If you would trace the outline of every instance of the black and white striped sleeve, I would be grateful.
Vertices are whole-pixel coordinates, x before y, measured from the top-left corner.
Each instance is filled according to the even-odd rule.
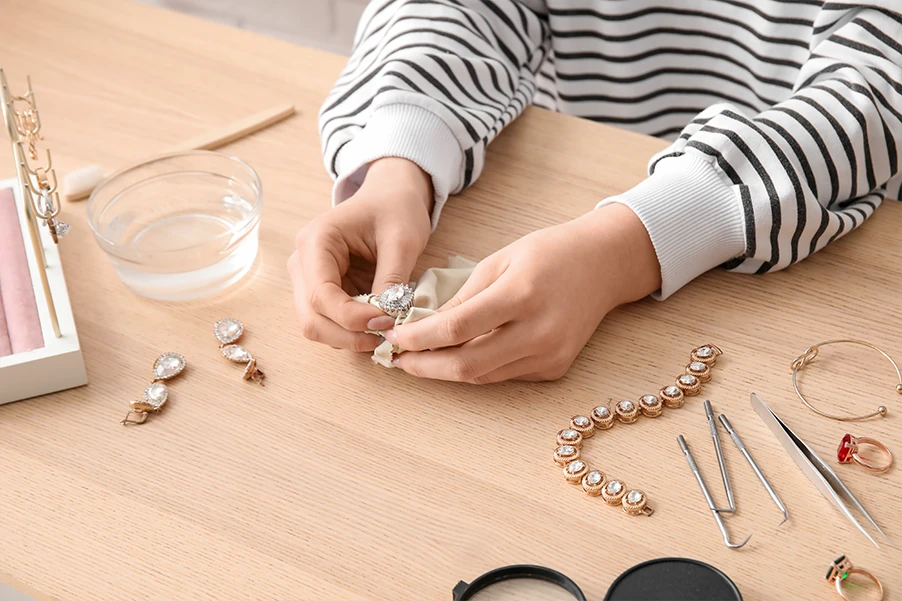
[[[434,225],[449,194],[458,192],[477,179],[483,167],[486,145],[530,103],[535,92],[535,74],[543,63],[547,50],[548,31],[543,0],[375,0],[367,6],[358,28],[351,58],[320,111],[320,127],[325,165],[336,181],[332,200],[339,203],[353,194],[362,182],[368,164],[381,157],[393,156],[410,159],[431,175],[435,192]]]
[[[764,273],[786,267],[804,258],[857,227],[875,211],[887,192],[887,184],[899,171],[899,156],[902,145],[902,19],[898,0],[872,0],[868,2],[838,1],[824,4],[815,23],[809,56],[789,98],[757,115],[747,115],[733,105],[714,105],[693,119],[676,142],[651,160],[648,179],[632,190],[599,203],[620,202],[631,206],[647,227],[661,264],[663,286],[658,296],[665,297],[717,264],[744,273]]]

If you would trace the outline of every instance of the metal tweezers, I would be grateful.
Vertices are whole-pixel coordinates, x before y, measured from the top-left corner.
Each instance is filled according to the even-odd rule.
[[[770,429],[796,464],[824,496],[829,500],[879,549],[878,544],[852,513],[847,503],[859,511],[874,528],[888,541],[888,538],[864,507],[833,470],[817,454],[814,450],[791,430],[763,401],[757,394],[751,393],[751,406]]]

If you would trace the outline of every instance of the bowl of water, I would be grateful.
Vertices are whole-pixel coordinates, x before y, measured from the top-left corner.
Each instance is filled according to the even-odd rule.
[[[259,226],[262,212],[262,186],[259,176],[248,164],[234,157],[212,151],[186,151],[156,157],[116,172],[103,181],[92,193],[87,208],[88,221],[98,243],[110,258],[119,278],[137,294],[157,300],[185,300],[212,294],[238,281],[251,269],[258,251]]]

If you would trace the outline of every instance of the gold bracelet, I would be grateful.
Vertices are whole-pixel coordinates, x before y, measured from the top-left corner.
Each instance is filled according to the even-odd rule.
[[[885,405],[878,406],[876,410],[870,413],[850,416],[831,414],[820,410],[813,406],[803,395],[797,383],[797,373],[809,364],[818,356],[820,347],[828,345],[845,343],[861,345],[875,350],[885,357],[892,365],[898,379],[898,383],[895,387],[896,392],[902,394],[902,374],[896,362],[885,352],[875,345],[862,341],[851,339],[836,339],[821,342],[809,347],[791,363],[793,388],[801,401],[812,411],[822,416],[838,421],[861,421],[878,416],[885,417],[889,411]]]
[[[703,383],[710,381],[713,367],[723,351],[715,345],[710,344],[694,348],[690,354],[690,362],[674,384],[663,387],[657,395],[649,394],[643,395],[637,402],[622,400],[612,409],[606,406],[597,406],[590,412],[590,416],[577,415],[572,418],[568,427],[558,432],[556,439],[557,446],[553,456],[555,463],[563,469],[564,476],[568,483],[581,485],[584,492],[590,496],[600,496],[607,505],[619,506],[629,515],[652,515],[654,510],[649,506],[646,493],[638,489],[628,490],[622,480],[608,478],[602,471],[591,469],[582,455],[582,445],[585,440],[594,436],[597,431],[610,429],[616,422],[633,423],[641,416],[656,417],[662,414],[664,408],[678,408],[683,405],[685,397],[697,395]]]

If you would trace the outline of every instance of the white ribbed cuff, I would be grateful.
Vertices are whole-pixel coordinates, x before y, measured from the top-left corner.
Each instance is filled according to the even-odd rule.
[[[361,132],[341,149],[337,162],[338,175],[333,188],[333,204],[339,204],[354,194],[362,184],[369,164],[379,158],[394,157],[407,159],[415,163],[431,176],[434,190],[434,202],[432,216],[432,228],[436,228],[441,210],[450,194],[459,187],[463,171],[464,154],[452,130],[435,114],[421,107],[409,104],[392,104],[375,109]]]
[[[738,190],[727,182],[711,162],[694,153],[659,160],[651,176],[625,193],[605,199],[596,208],[612,203],[621,203],[631,208],[645,225],[656,252],[661,269],[662,288],[652,296],[663,300],[706,271],[742,254],[745,248],[744,215]]]

